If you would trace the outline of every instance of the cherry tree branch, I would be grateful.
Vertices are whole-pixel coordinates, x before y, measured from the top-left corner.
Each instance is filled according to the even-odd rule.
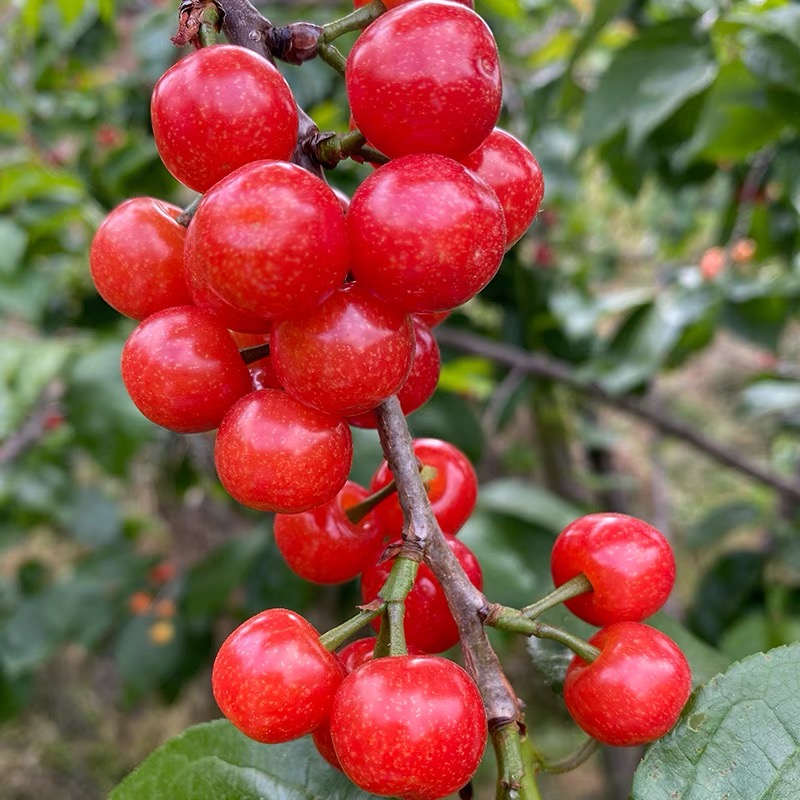
[[[466,668],[478,687],[483,699],[490,731],[496,747],[501,747],[504,754],[500,760],[503,795],[525,797],[525,793],[519,794],[526,769],[520,751],[519,726],[520,715],[519,702],[503,671],[498,658],[490,644],[483,624],[489,605],[483,593],[473,585],[448,545],[434,516],[421,478],[408,427],[397,398],[393,396],[377,409],[378,429],[384,453],[397,485],[398,498],[406,521],[403,549],[412,557],[420,553],[440,583],[458,627]],[[527,798],[534,797],[529,787]]]
[[[781,495],[796,501],[800,500],[800,483],[782,476],[749,460],[740,453],[709,438],[691,426],[666,414],[652,402],[632,396],[613,394],[597,383],[580,378],[568,364],[538,353],[529,353],[515,347],[460,330],[439,328],[436,332],[438,341],[443,345],[482,356],[527,374],[552,380],[579,392],[589,398],[626,413],[648,423],[665,435],[690,445],[720,463],[752,478],[778,491]]]

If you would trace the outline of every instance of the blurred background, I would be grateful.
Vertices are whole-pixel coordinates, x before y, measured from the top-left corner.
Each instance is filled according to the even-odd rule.
[[[540,216],[481,296],[451,316],[442,329],[443,371],[435,399],[410,418],[414,434],[449,439],[473,459],[483,483],[479,508],[461,535],[481,560],[489,599],[521,607],[549,590],[549,549],[556,532],[583,512],[614,509],[641,516],[660,528],[676,546],[680,581],[662,626],[689,649],[696,678],[705,679],[746,654],[800,638],[800,540],[797,533],[800,400],[798,231],[800,203],[800,6],[791,3],[691,0],[476,0],[497,37],[504,65],[505,99],[501,125],[528,144],[545,170],[546,195]],[[160,743],[195,722],[219,716],[208,687],[211,659],[222,638],[242,619],[269,606],[290,606],[325,630],[348,617],[359,598],[357,585],[321,589],[290,574],[272,544],[270,516],[247,511],[228,499],[214,475],[211,435],[180,436],[158,429],[139,415],[121,385],[118,354],[134,323],[122,318],[95,294],[86,254],[94,231],[109,209],[130,196],[149,195],[187,205],[194,195],[174,182],[157,157],[149,126],[149,97],[154,82],[181,53],[168,41],[176,28],[176,5],[156,0],[11,0],[0,7],[0,536],[0,800],[99,799]],[[553,758],[570,752],[582,738],[547,683],[557,682],[560,659],[553,650],[499,634],[494,638],[515,687],[527,703],[530,735],[538,748]],[[623,798],[637,752],[600,755],[572,774],[543,779],[543,797],[582,800]],[[341,79],[322,63],[282,68],[299,102],[324,130],[347,130],[348,112]],[[272,21],[328,21],[350,10],[333,2],[310,4],[282,0],[261,9]],[[366,484],[381,459],[375,435],[357,431],[354,478]],[[351,193],[370,168],[349,164],[330,175],[330,182]],[[477,784],[476,797],[490,797],[491,764]],[[503,343],[502,359],[486,357],[486,339]],[[538,354],[534,364],[511,366],[521,350]]]

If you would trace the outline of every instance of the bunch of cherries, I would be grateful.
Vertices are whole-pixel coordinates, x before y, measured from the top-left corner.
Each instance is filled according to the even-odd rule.
[[[374,170],[349,201],[315,174],[290,161],[298,146],[298,112],[290,88],[275,66],[249,49],[231,45],[201,47],[168,70],[154,88],[151,111],[156,146],[166,167],[180,182],[204,195],[191,213],[152,198],[133,198],[111,211],[91,243],[90,266],[97,290],[118,312],[140,321],[122,349],[122,379],[134,403],[148,419],[174,432],[216,431],[215,462],[221,483],[236,500],[253,509],[275,512],[275,541],[290,567],[305,580],[331,584],[360,577],[365,605],[379,598],[401,540],[403,518],[387,463],[380,465],[368,490],[347,480],[353,456],[350,426],[377,427],[376,408],[396,394],[406,415],[428,401],[439,379],[439,352],[430,328],[479,292],[497,272],[505,252],[523,235],[538,211],[544,188],[541,169],[527,147],[495,126],[502,100],[500,64],[493,34],[468,3],[396,0],[360,34],[347,59],[345,79],[353,122],[370,146],[391,160]],[[458,643],[458,631],[439,582],[422,564],[405,604],[404,627],[409,654],[377,658],[375,638],[360,639],[341,650],[293,611],[272,608],[243,623],[223,644],[214,663],[213,691],[221,710],[244,733],[260,742],[281,742],[311,733],[322,755],[366,791],[413,800],[436,800],[467,784],[483,755],[488,730],[481,695],[464,669],[436,655]],[[584,576],[570,607],[586,620],[607,626],[587,646],[597,661],[573,660],[565,685],[566,703],[580,725],[601,740],[621,745],[652,739],[672,726],[689,692],[688,666],[674,643],[638,622],[663,603],[675,577],[671,551],[657,531],[630,517],[607,515],[579,520],[560,536],[553,553],[555,585]],[[429,499],[446,540],[472,584],[481,589],[481,570],[473,553],[455,535],[474,509],[477,493],[475,471],[461,451],[438,439],[413,442]],[[611,573],[619,561],[628,563],[624,579]]]

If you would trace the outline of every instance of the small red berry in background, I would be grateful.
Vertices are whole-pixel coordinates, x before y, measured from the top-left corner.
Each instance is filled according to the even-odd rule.
[[[668,542],[659,531],[644,521],[624,514],[598,513],[579,518],[565,528],[556,539],[551,554],[551,571],[556,588],[582,572],[592,584],[593,590],[566,601],[566,605],[575,615],[591,624],[600,626],[623,621],[639,621],[653,614],[664,605],[673,587],[676,575],[674,555]]]
[[[177,573],[177,569],[174,564],[168,561],[162,561],[151,568],[148,574],[149,580],[156,585],[161,585],[168,582],[176,577]]]
[[[362,413],[375,408],[398,391],[408,377],[414,356],[415,339],[413,323],[409,316],[385,303],[352,282],[340,288],[313,311],[300,319],[283,321],[276,324],[271,337],[273,362],[277,379],[287,392],[305,404],[334,415],[345,416]]]
[[[121,364],[122,379],[133,402],[144,416],[159,425],[180,433],[192,433],[212,430],[218,427],[223,417],[239,398],[251,391],[251,377],[229,332],[219,324],[212,315],[192,305],[161,310],[138,325],[129,337],[122,351]]]
[[[297,141],[298,116],[291,90],[280,72],[261,56],[245,48],[232,45],[218,45],[203,48],[182,58],[159,79],[152,93],[151,114],[154,136],[160,157],[169,171],[178,181],[199,192],[205,192],[231,172],[250,162],[266,159],[289,159]]]
[[[292,571],[305,580],[322,584],[336,584],[353,579],[375,560],[382,548],[383,534],[370,513],[356,525],[345,516],[345,511],[368,497],[367,490],[349,480],[340,492],[329,502],[303,513],[289,515],[277,514],[274,523],[275,543]]]
[[[244,505],[258,510],[297,514],[330,501],[344,486],[352,462],[352,439],[349,427],[341,420],[303,405],[282,391],[268,389],[251,392],[234,405],[222,421],[215,444],[215,463],[220,480],[231,496]]]
[[[137,591],[130,595],[127,603],[130,613],[137,616],[145,614],[150,608],[153,599],[151,594],[143,591]]]
[[[478,149],[462,160],[467,167],[475,172],[495,191],[503,208],[507,231],[506,249],[510,248],[529,228],[538,211],[544,195],[544,181],[542,171],[536,159],[524,144],[510,134],[496,127]]]
[[[431,398],[437,386],[441,369],[440,353],[436,340],[428,327],[415,318],[414,323],[415,344],[413,361],[408,376],[396,394],[403,414],[407,416],[420,408]],[[347,420],[349,424],[365,428],[377,428],[377,416],[374,410],[354,417],[348,416]]]
[[[421,438],[413,441],[414,452],[421,464],[436,469],[436,476],[426,482],[426,490],[434,514],[443,532],[447,534],[455,534],[465,523],[474,509],[477,498],[477,477],[471,464],[465,455],[452,444],[438,439]],[[402,532],[403,516],[396,494],[381,501],[376,507],[374,512],[383,531],[389,538],[399,538]],[[387,463],[383,461],[372,478],[370,488],[373,493],[387,485],[393,477]]]
[[[615,746],[631,746],[652,741],[664,735],[673,727],[691,692],[691,672],[685,657],[676,644],[663,633],[638,622],[621,622],[602,629],[588,641],[602,652],[590,665],[576,655],[568,668],[564,684],[564,699],[572,717],[583,730],[603,743]]]
[[[342,769],[353,782],[367,792],[411,800],[436,800],[457,791],[471,779],[482,757],[487,737],[486,719],[480,694],[466,672],[452,662],[432,656],[395,656],[372,660],[350,673],[336,693],[330,719],[331,737]]]
[[[504,213],[496,194],[483,180],[458,162],[438,155],[420,154],[396,159],[378,169],[364,181],[354,193],[346,219],[352,258],[351,268],[357,282],[391,305],[408,312],[444,311],[462,304],[479,292],[494,276],[502,260],[506,242]]]
[[[496,43],[489,27],[476,13],[463,5],[439,0],[424,0],[403,5],[381,16],[359,36],[348,57],[345,82],[352,115],[357,127],[372,145],[390,158],[416,153],[435,153],[457,159],[464,157],[477,148],[491,132],[500,112],[502,97],[502,82]]]
[[[708,281],[714,280],[725,270],[726,264],[726,256],[724,248],[716,246],[707,249],[701,257],[699,266],[702,277]]]
[[[335,692],[342,682],[344,671],[338,659],[321,645],[317,631],[309,622],[293,611],[278,608],[264,611],[243,623],[224,642],[215,659],[212,675],[213,694],[223,714],[244,734],[257,741],[267,743],[283,742],[308,734],[327,719]]]
[[[105,301],[120,313],[140,321],[163,309],[193,303],[184,274],[183,259],[186,229],[175,221],[182,211],[176,206],[148,197],[129,199],[112,210],[97,230],[92,242],[89,256],[91,275],[98,292]]]
[[[404,628],[407,645],[425,653],[439,653],[455,645],[459,639],[458,628],[447,603],[442,587],[427,565],[421,563],[414,585],[406,598],[404,622]],[[362,602],[368,603],[375,599],[386,581],[394,561],[392,558],[365,569],[361,581]],[[445,536],[446,542],[457,558],[473,585],[482,589],[482,572],[476,557],[468,547],[452,536]],[[377,631],[381,625],[377,619],[372,625]]]
[[[300,166],[276,161],[259,161],[242,167],[212,188],[203,198],[188,229],[185,262],[193,285],[204,287],[234,307],[271,320],[306,315],[341,285],[348,271],[349,255],[345,220],[339,201],[326,183]],[[243,329],[230,324],[232,330]]]

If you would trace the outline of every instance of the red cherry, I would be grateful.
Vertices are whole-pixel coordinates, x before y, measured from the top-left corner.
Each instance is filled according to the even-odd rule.
[[[579,518],[565,528],[556,539],[551,554],[551,570],[556,587],[583,572],[592,584],[593,590],[566,601],[567,607],[578,617],[594,625],[601,626],[622,621],[638,621],[655,613],[667,600],[674,584],[676,572],[672,548],[660,532],[642,520],[627,515],[612,513],[596,513]]]
[[[507,233],[507,250],[517,241],[529,227],[537,213],[544,194],[544,181],[541,169],[533,154],[518,139],[496,127],[478,149],[462,160],[467,167],[477,173],[496,193],[504,210]]]
[[[181,433],[192,433],[212,430],[218,427],[223,417],[239,398],[251,390],[250,375],[229,332],[205,311],[191,306],[182,306],[161,311],[149,317],[132,332],[122,351],[121,365],[122,379],[133,402],[145,417],[166,428]]]
[[[421,564],[413,587],[406,599],[404,626],[407,645],[426,653],[441,652],[455,645],[459,639],[458,629],[447,604],[443,589],[427,565]],[[387,579],[393,563],[393,558],[368,568],[362,574],[361,589],[364,604],[374,600]],[[478,589],[482,589],[482,575],[479,563],[470,549],[452,536],[446,536],[447,543],[461,564],[470,580]],[[381,622],[377,619],[372,625],[378,630]]]
[[[358,667],[374,658],[374,649],[377,643],[377,637],[366,637],[350,643],[340,650],[337,654],[346,672],[349,673]],[[330,730],[329,719],[315,730],[312,735],[313,741],[319,753],[334,767],[341,770],[340,764],[334,748]],[[408,655],[423,655],[423,653],[412,648],[408,648]]]
[[[345,515],[345,511],[368,497],[367,490],[349,480],[340,492],[331,501],[304,513],[288,515],[277,514],[274,523],[274,536],[276,545],[291,569],[304,580],[322,584],[340,583],[357,577],[376,556],[382,544],[383,534],[370,513],[358,524],[351,523]]]
[[[338,416],[357,414],[372,409],[397,392],[407,378],[413,360],[415,336],[411,318],[376,298],[356,284],[349,284],[336,291],[314,311],[303,318],[283,321],[275,326],[271,339],[276,376],[287,392],[303,403]]]
[[[426,656],[398,656],[372,660],[350,673],[336,693],[330,719],[333,743],[345,774],[366,792],[412,800],[436,800],[458,790],[470,780],[482,757],[487,738],[486,719],[480,694],[469,676],[457,665],[442,658]]]
[[[374,147],[391,158],[416,153],[436,153],[458,159],[465,157],[480,145],[491,132],[499,114],[502,98],[502,83],[496,43],[488,26],[476,13],[463,5],[439,0],[424,0],[403,5],[379,17],[357,39],[347,60],[346,87],[352,115],[358,128]]]
[[[161,77],[153,90],[151,112],[154,137],[162,161],[176,179],[198,192],[205,192],[229,173],[250,162],[266,159],[288,160],[297,142],[298,117],[295,103],[289,86],[275,67],[253,51],[233,45],[219,45],[201,49],[182,58]]]
[[[477,498],[477,478],[473,468],[466,456],[452,444],[441,440],[421,438],[413,441],[415,455],[422,464],[436,469],[437,475],[427,482],[426,489],[434,514],[444,533],[455,534],[465,523],[473,511]],[[383,500],[374,510],[383,532],[392,539],[400,537],[403,524],[402,511],[396,494]],[[387,485],[393,477],[387,463],[383,461],[372,478],[370,489],[373,493]]]
[[[461,305],[480,291],[495,274],[501,262],[505,246],[505,224],[502,208],[495,194],[484,181],[455,161],[436,155],[423,154],[399,158],[379,168],[362,183],[354,194],[346,220],[352,255],[352,272],[359,283],[390,304],[407,312],[438,311]]]
[[[251,392],[234,405],[221,423],[215,446],[215,461],[219,477],[226,490],[239,502],[254,509],[284,513],[299,513],[323,504],[332,499],[344,486],[352,462],[352,440],[349,428],[343,421],[303,405],[284,392],[269,389]]]
[[[411,2],[413,0],[386,0],[383,4],[388,9],[394,8],[407,2]],[[354,0],[353,5],[355,10],[371,3],[374,0]],[[474,4],[472,0],[453,0],[471,9],[474,9]]]
[[[122,314],[137,320],[142,320],[156,312],[170,307],[192,304],[192,299],[184,276],[183,257],[186,229],[175,221],[182,209],[152,198],[138,197],[126,201],[111,211],[97,231],[92,241],[89,258],[92,277],[98,292],[106,302]]]
[[[638,622],[621,622],[602,629],[588,641],[602,652],[590,665],[576,655],[568,668],[564,684],[564,698],[569,712],[580,727],[599,741],[614,746],[629,746],[646,743],[662,736],[674,725],[691,692],[691,672],[685,656],[671,639],[659,631]]]
[[[273,319],[301,316],[311,311],[342,283],[347,273],[349,258],[345,219],[339,202],[330,188],[319,178],[297,165],[275,161],[259,161],[241,168],[221,181],[203,197],[188,231],[186,245],[186,265],[192,284],[205,287],[229,304],[262,317]]]
[[[452,312],[450,309],[446,311],[432,312],[420,312],[414,315],[415,319],[424,323],[427,327],[432,329],[440,324],[448,318]]]
[[[433,394],[438,383],[441,367],[439,347],[429,327],[415,319],[414,324],[415,341],[414,356],[408,377],[397,392],[397,396],[404,415],[408,416],[427,402]],[[365,428],[377,428],[377,417],[375,411],[371,411],[347,419],[349,424]]]
[[[342,681],[344,671],[336,657],[322,646],[317,632],[309,622],[293,611],[277,608],[264,611],[243,623],[224,642],[215,659],[212,675],[212,689],[216,701],[225,716],[244,734],[257,741],[267,743],[284,742],[310,733],[327,719],[335,693]]]

